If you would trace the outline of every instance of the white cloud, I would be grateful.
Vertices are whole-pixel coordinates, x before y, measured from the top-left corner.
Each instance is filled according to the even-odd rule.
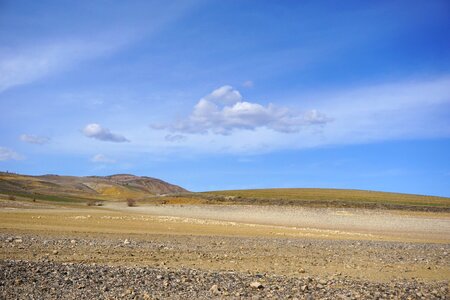
[[[428,79],[406,80],[381,84],[372,84],[344,89],[323,91],[312,94],[304,94],[296,93],[282,99],[294,112],[296,108],[295,103],[300,103],[306,109],[314,108],[334,119],[325,126],[304,126],[300,131],[287,134],[264,127],[259,127],[253,130],[235,130],[229,135],[201,134],[188,134],[186,138],[176,142],[168,142],[165,135],[186,135],[179,132],[166,132],[166,130],[149,130],[147,126],[142,126],[141,122],[147,113],[141,110],[130,116],[124,124],[130,129],[121,133],[133,140],[133,143],[120,143],[108,149],[108,154],[119,157],[125,153],[152,159],[210,154],[226,153],[230,154],[249,155],[284,150],[290,150],[339,145],[348,145],[389,141],[429,139],[434,138],[450,138],[450,75]],[[47,151],[77,153],[91,154],[82,135],[68,135],[64,132],[57,138],[58,143],[49,144]],[[302,114],[304,118],[312,120],[318,118],[311,109],[309,114]]]
[[[101,125],[95,123],[91,123],[91,124],[86,125],[84,129],[83,130],[84,135],[87,137],[97,139],[102,141],[119,142],[117,143],[124,142],[129,142],[129,140],[125,137],[121,135],[114,133],[112,133],[109,129],[101,127]]]
[[[355,88],[304,95],[298,94],[292,96],[291,104],[302,100],[302,106],[318,108],[300,115],[300,120],[307,123],[321,120],[322,116],[319,111],[334,119],[325,126],[302,126],[300,131],[291,132],[288,137],[280,130],[275,130],[271,126],[260,126],[252,130],[235,130],[229,135],[190,135],[188,139],[179,143],[174,151],[201,153],[220,153],[255,154],[287,149],[300,149],[321,147],[331,145],[347,145],[411,139],[450,138],[450,77],[445,76],[423,80],[408,80],[376,85],[363,86]],[[252,125],[267,124],[267,119],[260,117],[275,114],[268,107],[254,103],[233,105],[224,108],[210,102],[201,100],[188,119],[162,128],[187,132],[191,130],[196,134],[201,127],[205,132],[223,129],[237,128],[236,122],[248,122]],[[259,117],[255,119],[251,117],[242,118],[241,112],[247,109]],[[274,124],[287,124],[288,129],[292,128],[289,122],[282,121]],[[226,115],[228,117],[227,122],[218,119]],[[294,120],[295,125],[297,120],[289,114],[288,120]],[[279,113],[277,120],[282,119],[283,113]],[[245,128],[247,123],[237,123]],[[167,151],[169,146],[162,146]]]
[[[49,142],[50,139],[47,137],[33,135],[27,134],[23,134],[19,137],[22,142],[23,142],[40,145],[42,145]]]
[[[10,149],[5,147],[0,147],[0,161],[15,160],[19,160],[23,159],[23,156],[22,156]]]
[[[252,88],[254,85],[253,81],[249,80],[245,81],[242,83],[242,86],[248,88]]]
[[[152,125],[152,129],[168,129],[175,132],[192,133],[191,134],[212,132],[216,134],[227,135],[238,129],[254,130],[258,128],[267,128],[279,132],[287,133],[298,132],[304,127],[312,125],[322,125],[332,120],[316,110],[312,110],[302,113],[296,112],[286,107],[277,106],[272,104],[265,106],[255,103],[245,101],[239,92],[230,86],[225,85],[221,87],[199,100],[188,118],[167,126],[159,124]]]
[[[102,154],[95,154],[91,159],[92,162],[97,163],[108,163],[106,164],[116,163],[116,160],[109,158]]]
[[[208,95],[201,99],[200,101],[202,100],[220,105],[232,105],[236,103],[241,102],[243,99],[239,91],[236,90],[232,87],[228,85],[225,85],[213,91]]]

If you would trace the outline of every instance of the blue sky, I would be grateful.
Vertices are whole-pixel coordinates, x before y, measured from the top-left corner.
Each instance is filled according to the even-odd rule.
[[[278,187],[321,187],[365,189],[450,196],[450,4],[446,1],[205,1],[66,1],[4,1],[0,2],[0,169],[27,174],[100,175],[127,173],[157,177],[196,191],[223,189]]]

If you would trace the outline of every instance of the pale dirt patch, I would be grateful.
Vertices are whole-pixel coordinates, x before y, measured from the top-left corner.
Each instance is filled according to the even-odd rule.
[[[168,216],[181,218],[211,220],[244,224],[266,225],[300,231],[319,231],[326,232],[330,235],[336,234],[353,235],[362,237],[366,234],[369,239],[380,239],[414,241],[429,241],[445,243],[450,243],[450,214],[446,213],[392,211],[384,210],[378,210],[322,208],[312,208],[277,206],[214,205],[142,205],[130,208],[121,203],[107,203],[105,208],[121,212],[145,214],[156,216]]]

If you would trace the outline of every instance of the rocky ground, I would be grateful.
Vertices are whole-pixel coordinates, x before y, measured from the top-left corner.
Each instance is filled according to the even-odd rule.
[[[448,278],[450,245],[370,241],[349,241],[310,239],[191,236],[173,236],[161,235],[131,236],[126,239],[119,235],[26,233],[19,236],[6,232],[0,234],[0,299],[206,299],[219,298],[242,299],[402,299],[449,299]]]
[[[165,299],[206,299],[219,298],[242,299],[262,299],[267,298],[290,299],[448,299],[448,284],[444,282],[425,283],[418,281],[393,281],[389,283],[378,283],[362,280],[355,280],[338,276],[327,279],[308,276],[293,277],[258,274],[251,275],[235,272],[207,272],[194,269],[171,270],[166,268],[134,267],[115,267],[100,265],[91,265],[67,263],[58,263],[47,260],[34,262],[5,260],[0,262],[0,296],[4,299]]]
[[[349,209],[318,209],[254,207],[178,206],[158,207],[141,205],[137,207],[115,206],[92,207],[88,206],[60,205],[44,206],[40,203],[28,202],[22,206],[5,202],[0,208],[0,299],[215,299],[219,298],[244,299],[449,299],[450,257],[450,215],[446,213],[365,210]]]

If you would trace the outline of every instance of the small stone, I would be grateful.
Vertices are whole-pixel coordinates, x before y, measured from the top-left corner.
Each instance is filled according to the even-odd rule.
[[[75,244],[76,242],[76,240],[71,240],[70,242],[71,244]]]
[[[220,293],[220,290],[218,286],[217,285],[213,285],[209,290],[211,293],[216,295]]]
[[[250,284],[251,287],[257,289],[261,289],[265,287],[260,283],[261,282],[255,281]]]
[[[161,275],[157,275],[156,278],[156,279],[161,280],[165,278]]]
[[[15,241],[13,242],[17,243],[21,243],[24,241],[20,238],[17,238],[13,240]]]
[[[54,250],[51,252],[55,255],[56,255],[60,252],[58,250]]]
[[[300,268],[299,271],[299,273],[305,273],[306,271],[302,268]]]
[[[302,287],[301,285],[301,291],[303,291],[303,292],[307,290],[308,286],[307,288],[307,285],[303,285]]]
[[[143,294],[143,299],[146,300],[151,300],[152,299],[150,295],[146,292]]]
[[[127,245],[131,243],[130,242],[128,239],[125,239],[123,243],[123,244]]]
[[[326,280],[322,279],[320,281],[319,279],[319,284],[326,285],[328,282]]]
[[[319,283],[319,285],[318,283],[316,287],[319,289],[323,289],[325,287],[323,285]]]

